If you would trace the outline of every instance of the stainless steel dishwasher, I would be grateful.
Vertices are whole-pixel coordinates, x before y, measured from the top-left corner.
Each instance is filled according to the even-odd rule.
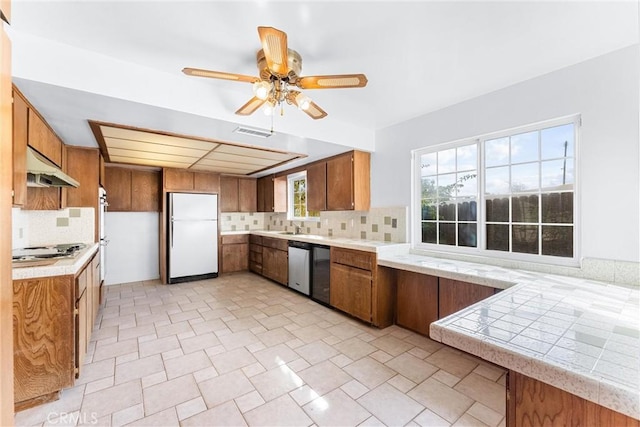
[[[310,295],[310,263],[311,245],[308,243],[289,240],[288,257],[288,264],[289,268],[288,275],[288,287],[293,289],[306,295]]]

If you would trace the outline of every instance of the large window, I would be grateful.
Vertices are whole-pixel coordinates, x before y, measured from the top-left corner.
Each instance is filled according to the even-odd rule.
[[[288,207],[287,216],[289,220],[319,220],[319,212],[315,211],[309,211],[307,208],[307,195],[306,172],[301,172],[288,176]]]
[[[509,253],[523,259],[540,259],[547,256],[549,260],[577,260],[576,246],[575,199],[575,158],[577,117],[480,137],[470,140],[419,150],[414,153],[415,168],[418,172],[419,206],[414,208],[419,218],[419,227],[414,235],[415,247],[421,248],[471,252],[503,257]]]

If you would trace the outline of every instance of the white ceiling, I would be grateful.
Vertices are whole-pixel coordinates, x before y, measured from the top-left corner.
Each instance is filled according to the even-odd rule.
[[[10,33],[13,43],[13,72],[17,85],[68,144],[97,146],[86,121],[93,120],[263,146],[310,155],[305,161],[348,150],[347,146],[374,151],[375,131],[415,117],[639,42],[638,41],[638,1],[469,1],[201,1],[44,1],[14,0]],[[246,118],[232,114],[252,96],[250,84],[185,76],[181,71],[184,66],[257,76],[255,53],[260,47],[256,26],[276,26],[288,34],[289,47],[298,51],[303,57],[302,75],[365,73],[370,83],[363,89],[309,90],[305,92],[330,115],[317,122],[288,105],[283,117],[274,117],[275,136],[263,141],[231,133],[240,124],[265,129],[271,128],[271,120],[259,111]]]

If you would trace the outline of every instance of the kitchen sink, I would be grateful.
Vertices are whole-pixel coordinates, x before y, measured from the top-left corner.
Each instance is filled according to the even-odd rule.
[[[297,233],[289,231],[282,231],[284,232],[280,232],[279,234],[286,235],[300,235],[303,233]]]

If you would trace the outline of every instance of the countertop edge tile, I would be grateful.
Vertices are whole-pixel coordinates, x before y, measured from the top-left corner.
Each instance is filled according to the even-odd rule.
[[[12,280],[18,280],[45,277],[71,275],[75,275],[86,262],[88,262],[94,254],[98,251],[99,243],[91,243],[76,256],[73,258],[62,259],[53,264],[46,266],[12,268]]]

